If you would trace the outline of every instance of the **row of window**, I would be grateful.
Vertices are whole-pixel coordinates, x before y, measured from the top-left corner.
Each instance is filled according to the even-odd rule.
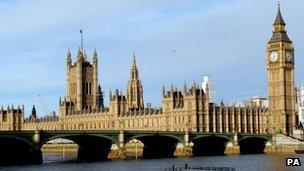
[[[91,94],[92,93],[92,89],[91,82],[86,82],[84,83],[83,84],[83,88],[82,86],[83,90],[82,93],[85,94]]]
[[[241,116],[240,118],[236,117],[234,119],[234,123],[236,124],[231,124],[232,122],[232,117],[228,117],[228,120],[224,117],[221,118],[221,121],[219,116],[217,116],[215,121],[214,122],[211,116],[209,119],[210,120],[209,124],[211,130],[216,129],[216,132],[220,132],[221,127],[223,132],[234,132],[232,131],[240,132],[251,132],[255,133],[259,130],[264,130],[260,128],[264,126],[265,126],[267,118],[265,116],[261,115],[256,115],[256,117],[251,115],[251,118],[250,115],[239,115]],[[213,124],[215,124],[215,128],[213,128]],[[221,122],[221,123],[219,122],[220,120]],[[247,124],[244,123],[246,122]],[[226,126],[227,123],[227,128]],[[234,129],[233,127],[234,125]]]
[[[82,94],[92,94],[92,83],[90,82],[85,82],[84,84],[83,82],[82,90]],[[77,92],[77,83],[71,83],[71,91],[70,89],[71,94],[76,94]]]

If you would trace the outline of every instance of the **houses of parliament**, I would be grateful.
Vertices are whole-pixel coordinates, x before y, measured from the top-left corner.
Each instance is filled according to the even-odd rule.
[[[292,135],[296,127],[296,112],[295,108],[296,98],[294,72],[295,61],[293,44],[287,34],[285,21],[284,21],[279,6],[273,26],[273,32],[266,46],[266,69],[268,77],[268,97],[269,107],[265,106],[259,101],[250,101],[244,106],[217,104],[209,101],[209,88],[207,84],[205,90],[195,82],[190,85],[185,85],[180,89],[173,86],[168,88],[162,87],[162,107],[156,108],[144,105],[144,91],[136,61],[136,57],[133,53],[132,65],[130,69],[130,74],[127,86],[126,94],[117,90],[109,93],[109,105],[104,107],[104,98],[102,88],[98,79],[98,54],[95,49],[92,55],[92,61],[89,60],[85,51],[81,48],[78,49],[76,57],[72,57],[70,50],[66,55],[66,96],[59,100],[59,115],[49,116],[38,118],[34,106],[31,115],[27,118],[24,117],[24,107],[18,107],[10,106],[0,109],[0,130],[90,130],[138,130],[171,131],[210,132],[261,133],[282,133],[286,135]]]

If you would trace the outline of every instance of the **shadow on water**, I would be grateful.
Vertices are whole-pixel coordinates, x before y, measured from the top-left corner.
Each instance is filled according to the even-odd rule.
[[[266,146],[266,141],[264,139],[258,138],[247,138],[249,139],[245,139],[239,142],[240,150],[240,154],[263,154]]]
[[[162,171],[166,168],[174,166],[177,167],[185,167],[185,163],[192,167],[194,166],[201,167],[232,167],[238,170],[244,170],[245,167],[247,171],[256,170],[286,170],[291,169],[285,166],[286,157],[298,157],[302,161],[304,161],[304,155],[292,154],[261,154],[249,155],[217,156],[195,157],[183,157],[160,159],[151,159],[129,160],[115,160],[92,162],[80,162],[72,158],[67,157],[63,159],[61,155],[54,155],[44,154],[45,159],[43,163],[39,165],[16,166],[4,167],[0,167],[0,170],[34,171],[47,170],[71,170],[75,171],[82,170],[94,170],[117,171],[131,171],[129,170],[140,171],[142,170],[147,171]],[[297,168],[295,166],[294,170],[303,170],[301,167]]]
[[[41,155],[41,151],[39,150],[34,150],[34,149],[30,142],[23,140],[18,139],[9,137],[1,137],[0,140],[0,166],[11,165],[22,164],[26,164],[35,163],[34,161],[40,162],[40,164],[42,160]]]
[[[227,139],[220,137],[203,137],[193,141],[194,146],[193,147],[193,156],[210,156],[225,155],[225,151],[228,141]]]

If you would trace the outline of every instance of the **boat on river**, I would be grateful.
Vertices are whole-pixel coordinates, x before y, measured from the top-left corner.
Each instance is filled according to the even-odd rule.
[[[301,145],[300,147],[299,145],[297,149],[295,149],[295,153],[300,154],[304,154],[304,145]]]

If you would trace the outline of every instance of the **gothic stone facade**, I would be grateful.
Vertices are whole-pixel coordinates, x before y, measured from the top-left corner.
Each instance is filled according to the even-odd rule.
[[[73,65],[70,50],[67,54],[67,86],[66,97],[59,101],[59,116],[54,115],[37,118],[34,108],[30,117],[24,119],[24,109],[19,107],[15,109],[9,106],[6,111],[2,108],[0,111],[0,130],[114,130],[142,130],[165,131],[189,131],[220,132],[263,133],[275,132],[279,130],[288,135],[292,134],[295,124],[294,62],[293,55],[294,50],[291,42],[286,33],[285,27],[285,23],[281,15],[280,8],[278,12],[274,25],[273,34],[267,46],[267,59],[266,61],[268,74],[269,108],[266,108],[260,104],[249,102],[244,106],[228,106],[209,103],[209,95],[195,83],[190,86],[186,85],[180,90],[173,86],[167,90],[163,87],[162,96],[162,107],[158,108],[144,107],[143,96],[143,87],[139,78],[139,73],[136,64],[135,54],[133,54],[133,61],[130,73],[130,78],[127,87],[126,97],[122,92],[117,90],[110,92],[109,103],[109,107],[104,107],[102,91],[98,83],[98,55],[94,49],[92,64],[87,60],[87,56],[84,50],[79,49],[77,53],[77,60]]]

